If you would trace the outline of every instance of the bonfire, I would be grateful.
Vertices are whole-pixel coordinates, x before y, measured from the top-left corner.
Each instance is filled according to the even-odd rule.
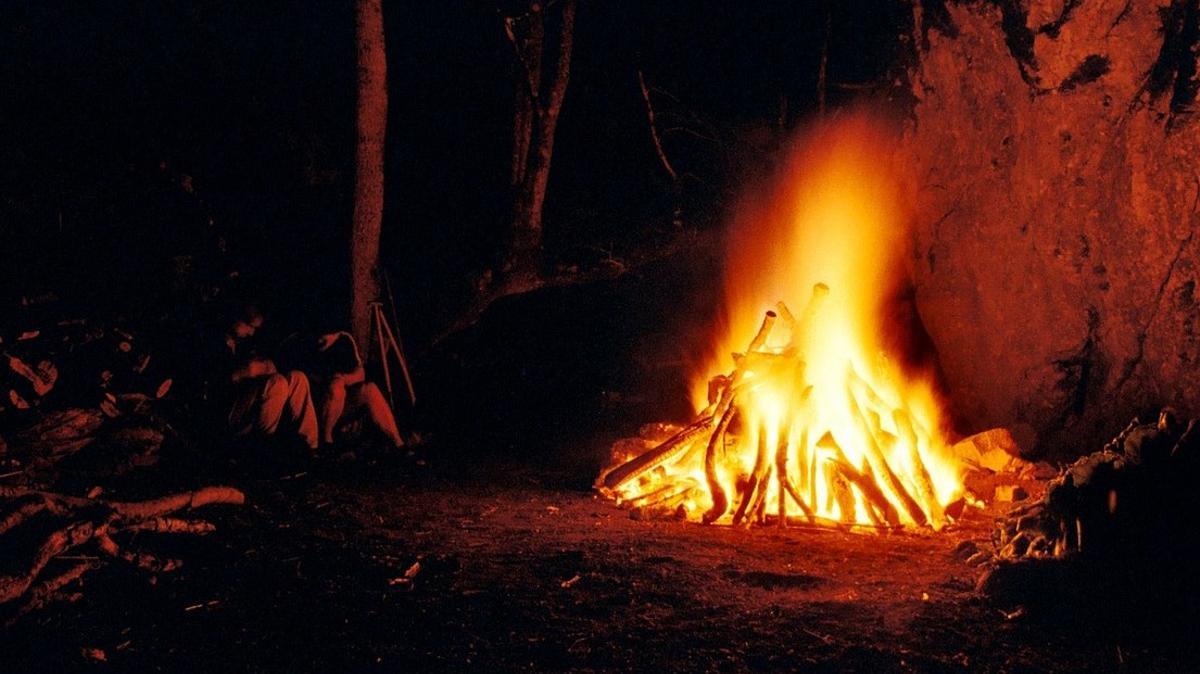
[[[885,307],[903,273],[898,263],[906,229],[900,178],[884,153],[887,133],[871,118],[858,115],[817,129],[794,150],[774,188],[765,196],[749,197],[733,227],[726,264],[726,322],[713,336],[713,356],[696,375],[697,411],[692,421],[663,436],[618,444],[614,463],[596,481],[600,492],[630,507],[711,523],[786,525],[790,522],[879,530],[926,527],[938,530],[948,522],[944,507],[961,493],[961,468],[950,453],[932,380],[891,351]]]

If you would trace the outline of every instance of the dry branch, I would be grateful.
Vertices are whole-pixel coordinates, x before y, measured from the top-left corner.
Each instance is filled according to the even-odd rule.
[[[95,532],[95,526],[89,521],[75,523],[53,532],[39,547],[27,571],[23,574],[18,576],[0,577],[0,603],[5,603],[17,599],[26,592],[51,559],[91,539]]]
[[[18,575],[0,577],[0,605],[25,596],[29,598],[12,620],[60,597],[62,588],[98,566],[93,560],[74,565],[65,572],[37,583],[39,577],[50,562],[70,550],[93,541],[99,552],[152,572],[172,571],[181,564],[180,560],[159,557],[145,552],[126,550],[112,538],[115,533],[149,531],[164,533],[203,535],[216,528],[207,521],[165,517],[172,512],[215,504],[243,504],[246,498],[241,491],[230,487],[209,487],[141,502],[116,502],[95,498],[77,497],[19,487],[0,487],[0,498],[17,503],[0,522],[0,534],[7,533],[42,512],[67,520],[63,526],[49,534],[36,548],[25,572]]]
[[[151,519],[122,527],[122,531],[146,531],[160,533],[186,533],[200,535],[205,535],[216,530],[215,525],[205,520],[189,520],[177,518],[156,517]]]
[[[122,559],[144,570],[157,573],[174,571],[182,565],[182,560],[170,558],[161,558],[148,553],[126,550],[119,545],[110,537],[106,531],[101,531],[96,534],[97,543],[101,552],[112,557]]]

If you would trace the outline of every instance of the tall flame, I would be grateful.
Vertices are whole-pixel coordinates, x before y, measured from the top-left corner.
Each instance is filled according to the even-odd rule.
[[[693,425],[710,443],[683,438],[695,446],[634,481],[612,480],[617,498],[642,501],[675,485],[690,485],[679,505],[692,514],[707,513],[706,521],[763,519],[766,512],[784,515],[798,506],[808,518],[853,524],[941,526],[944,506],[960,489],[959,470],[946,448],[937,398],[929,380],[905,371],[888,353],[883,311],[900,275],[908,218],[900,180],[886,149],[892,144],[885,125],[862,113],[818,125],[797,144],[770,190],[745,200],[732,226],[725,270],[725,316],[708,363],[697,375],[693,387],[698,419]]]

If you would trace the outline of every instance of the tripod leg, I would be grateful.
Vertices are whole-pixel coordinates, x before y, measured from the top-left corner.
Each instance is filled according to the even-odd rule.
[[[383,370],[383,377],[387,392],[390,405],[394,408],[394,396],[390,370],[387,354],[387,342],[385,337],[386,323],[379,303],[374,303],[372,306],[373,311],[372,316],[375,322],[375,331],[379,349],[380,360]]]
[[[384,325],[391,348],[394,353],[401,368],[410,398],[411,404],[415,405],[415,390],[403,350],[393,332],[391,325],[385,322]]]

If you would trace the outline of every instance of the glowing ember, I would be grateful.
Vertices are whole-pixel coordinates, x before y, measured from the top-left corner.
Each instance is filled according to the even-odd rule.
[[[787,522],[789,515],[820,524],[940,527],[947,521],[942,508],[960,492],[960,469],[947,448],[931,382],[906,371],[887,358],[883,311],[900,275],[906,221],[896,173],[889,166],[887,135],[866,116],[853,116],[816,130],[795,150],[773,193],[743,206],[731,237],[726,270],[726,326],[713,338],[715,355],[696,382],[696,420],[657,445],[625,455],[599,478],[597,488],[618,501],[711,522]]]

